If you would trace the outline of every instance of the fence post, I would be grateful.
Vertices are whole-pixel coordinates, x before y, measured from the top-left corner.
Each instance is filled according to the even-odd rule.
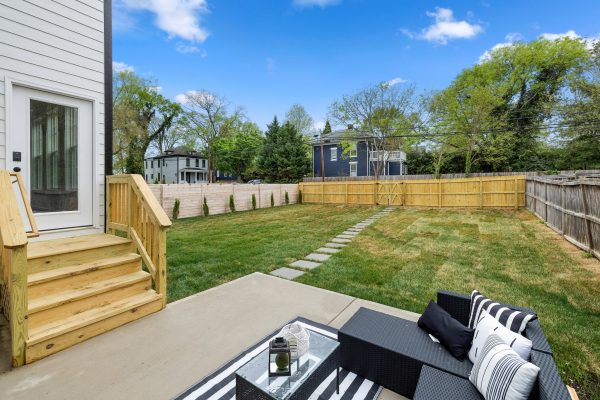
[[[442,201],[441,184],[441,179],[438,179],[438,208],[441,208],[442,206]]]
[[[260,187],[261,189],[261,184],[258,184],[258,207],[259,209],[262,208],[261,203],[261,194]]]
[[[519,207],[518,194],[518,179],[515,175],[514,184],[515,204],[515,209],[518,209]]]
[[[400,189],[401,191],[401,206],[405,206],[406,196],[405,189],[406,191],[405,181],[401,181]]]
[[[483,209],[483,178],[480,174],[479,190],[480,204],[480,209]]]
[[[321,187],[321,203],[324,204],[324,187],[325,183],[323,182],[322,181],[320,185]]]
[[[588,214],[588,207],[587,200],[585,194],[585,185],[582,183],[580,183],[581,192],[584,216],[586,228],[586,234],[588,241],[588,246],[590,251],[593,251],[594,248],[592,235],[591,230],[590,220]]]
[[[548,212],[547,214],[548,208],[548,199],[547,190],[548,182],[544,182],[544,202],[545,208],[544,219],[547,223],[548,219]]]
[[[345,204],[348,204],[348,183],[346,183],[345,186]]]
[[[565,210],[564,207],[565,207],[564,198],[565,186],[561,184],[560,186],[561,190],[561,232],[563,235],[563,237],[565,232],[564,225]]]
[[[373,204],[376,205],[377,205],[377,200],[378,186],[379,182],[377,181],[375,181],[373,187]]]

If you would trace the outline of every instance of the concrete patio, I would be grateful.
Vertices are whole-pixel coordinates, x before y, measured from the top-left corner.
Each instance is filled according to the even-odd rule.
[[[259,273],[255,273],[170,304],[162,311],[114,330],[34,363],[0,375],[0,399],[138,399],[170,399],[207,375],[251,345],[295,317],[300,316],[339,328],[362,306],[414,320],[418,318],[417,314]],[[394,400],[403,398],[384,389],[379,400]]]

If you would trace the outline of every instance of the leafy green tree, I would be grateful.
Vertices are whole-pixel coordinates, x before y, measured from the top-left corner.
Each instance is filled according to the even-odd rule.
[[[120,172],[144,174],[143,160],[150,145],[169,130],[176,122],[181,112],[181,107],[160,94],[153,82],[140,77],[129,71],[122,71],[113,76],[113,112],[114,148],[115,168]]]
[[[257,172],[257,159],[264,141],[264,137],[258,126],[251,122],[240,122],[232,129],[231,135],[220,138],[216,142],[215,146],[218,157],[217,167],[221,170],[227,171],[232,173],[240,179],[246,180],[250,178],[254,178]]]
[[[265,179],[271,182],[297,182],[310,171],[310,161],[306,147],[306,142],[301,134],[288,122],[281,126],[275,116],[272,123],[268,125],[264,143],[259,158],[259,167],[261,172]]]
[[[332,132],[332,128],[329,120],[327,119],[325,123],[325,125],[322,134],[324,135],[328,134]]]
[[[293,104],[287,112],[285,116],[284,123],[288,122],[301,134],[305,136],[309,136],[313,133],[314,127],[314,123],[313,119],[302,105],[298,104]]]

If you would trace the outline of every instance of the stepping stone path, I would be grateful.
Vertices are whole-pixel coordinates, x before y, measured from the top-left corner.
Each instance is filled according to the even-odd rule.
[[[326,261],[334,254],[338,252],[352,241],[362,230],[378,220],[380,218],[387,215],[393,211],[396,207],[387,207],[387,208],[349,228],[341,234],[334,238],[324,246],[305,256],[303,260],[299,260],[292,262],[289,266],[294,268],[283,267],[271,272],[272,275],[282,278],[292,280],[304,274],[306,270],[310,270],[319,267],[321,263]]]

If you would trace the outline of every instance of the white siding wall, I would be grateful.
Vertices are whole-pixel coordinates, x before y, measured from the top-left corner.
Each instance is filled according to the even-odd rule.
[[[0,0],[0,169],[6,169],[6,103],[7,79],[26,83],[43,90],[47,89],[68,95],[74,95],[94,101],[96,164],[96,187],[99,211],[93,220],[100,228],[103,224],[104,214],[104,0]]]

